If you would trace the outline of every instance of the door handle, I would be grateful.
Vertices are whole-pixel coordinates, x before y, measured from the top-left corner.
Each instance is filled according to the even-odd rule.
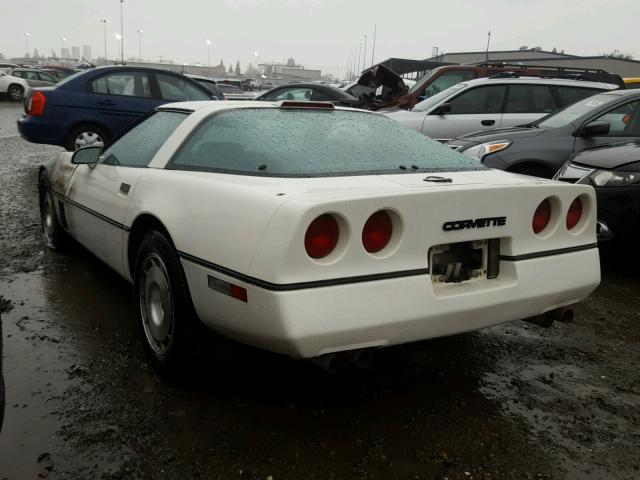
[[[482,120],[481,123],[484,126],[493,126],[495,124],[495,120]]]
[[[107,106],[111,106],[115,105],[115,102],[111,100],[101,100],[103,101],[98,101],[98,104],[101,105]]]

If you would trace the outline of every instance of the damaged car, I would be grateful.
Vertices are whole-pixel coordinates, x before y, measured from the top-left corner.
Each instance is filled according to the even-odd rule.
[[[395,105],[397,99],[404,95],[408,92],[409,88],[401,77],[391,70],[383,65],[379,64],[372,68],[365,71],[356,82],[350,84],[343,89],[352,96],[359,100],[355,107],[373,110],[377,110]]]

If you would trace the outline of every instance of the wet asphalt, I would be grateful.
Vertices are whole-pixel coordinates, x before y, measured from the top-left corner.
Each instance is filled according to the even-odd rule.
[[[603,283],[591,298],[577,306],[575,321],[544,330],[521,321],[468,334],[378,351],[369,367],[330,375],[311,365],[211,338],[204,339],[205,348],[195,354],[199,366],[172,383],[160,378],[145,363],[134,321],[131,287],[80,247],[65,255],[45,249],[40,233],[36,183],[38,166],[61,149],[54,147],[30,144],[16,136],[14,123],[22,107],[0,100],[0,310],[2,315],[7,406],[4,428],[0,436],[0,479],[331,479],[640,479],[640,277],[627,256],[607,254],[603,261]]]

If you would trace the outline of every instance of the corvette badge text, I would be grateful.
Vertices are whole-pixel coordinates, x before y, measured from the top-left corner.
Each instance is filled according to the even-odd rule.
[[[499,226],[506,226],[506,217],[495,217],[472,219],[461,220],[445,222],[443,226],[443,231],[452,231],[466,229],[472,229]]]

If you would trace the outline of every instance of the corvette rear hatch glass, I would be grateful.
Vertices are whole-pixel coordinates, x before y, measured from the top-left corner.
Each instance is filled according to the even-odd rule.
[[[405,173],[486,170],[483,165],[386,117],[363,112],[324,109],[245,108],[220,112],[204,120],[178,150],[167,168],[175,169],[208,171],[249,175],[305,177]]]

